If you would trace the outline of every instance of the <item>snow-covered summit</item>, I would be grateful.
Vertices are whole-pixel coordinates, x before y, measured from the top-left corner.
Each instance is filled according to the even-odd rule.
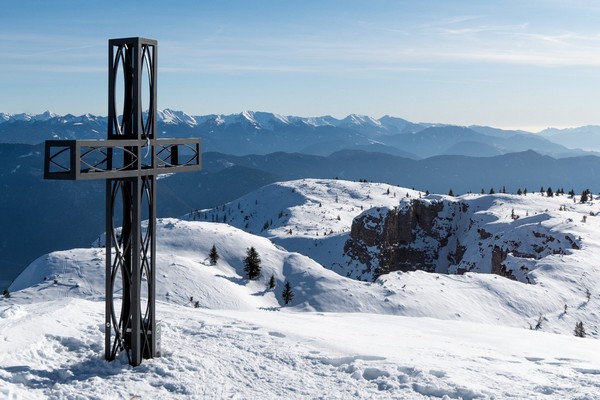
[[[181,111],[175,111],[167,108],[163,110],[157,110],[157,119],[161,121],[166,124],[184,124],[193,127],[198,124],[195,118]]]
[[[353,219],[362,212],[371,208],[380,206],[395,207],[402,197],[417,198],[424,194],[419,191],[381,183],[323,179],[302,179],[271,184],[250,193],[234,201],[213,209],[197,210],[187,216],[192,220],[223,222],[256,235],[264,236],[289,250],[309,256],[321,264],[330,268],[339,263],[342,256],[344,244],[348,237]]]
[[[340,121],[340,126],[356,126],[354,125],[366,126],[364,125],[371,126],[377,128],[382,128],[382,123],[378,120],[372,117],[364,115],[350,114],[345,118]]]
[[[395,293],[405,312],[412,299],[402,287],[418,280],[419,286],[432,279],[449,279],[453,288],[443,292],[455,293],[474,290],[471,284],[475,278],[478,286],[489,279],[495,287],[493,297],[502,302],[509,300],[511,311],[500,307],[502,315],[534,312],[545,316],[554,328],[568,333],[574,321],[564,322],[573,316],[564,314],[564,306],[569,309],[585,299],[590,288],[588,275],[597,273],[592,260],[600,256],[600,244],[593,233],[600,228],[599,212],[593,204],[563,195],[551,197],[531,193],[526,196],[504,194],[451,196],[435,195],[424,197],[422,193],[389,185],[374,183],[307,179],[272,184],[215,209],[194,211],[188,218],[231,224],[254,234],[265,236],[286,249],[304,254],[343,276],[367,279],[375,277],[372,261],[378,266],[380,255],[392,248],[392,253],[402,251],[421,257],[419,248],[440,255],[432,270],[443,275],[392,272],[381,276],[375,283],[382,283]],[[410,212],[423,226],[416,224],[412,234],[383,231],[383,220],[402,212]],[[424,315],[432,315],[447,307],[432,292],[427,297]],[[373,243],[366,241],[360,253],[352,252],[351,241],[360,237],[361,230]],[[412,202],[421,203],[435,211],[429,215],[410,209]],[[413,241],[405,244],[390,241],[395,235],[414,236]],[[538,294],[546,291],[545,300],[533,305],[529,298]],[[476,296],[475,304],[486,304],[491,300]],[[600,320],[594,322],[594,333],[600,326]],[[479,271],[485,274],[471,274],[464,271]],[[363,220],[364,227],[353,226]],[[458,312],[465,319],[465,312]]]
[[[340,119],[329,116],[301,117],[302,116],[283,115],[275,113],[248,110],[235,114],[225,114],[191,115],[185,112],[167,108],[162,110],[157,110],[157,120],[167,125],[183,125],[194,128],[206,123],[222,126],[228,126],[234,124],[249,124],[259,130],[274,130],[283,126],[292,125],[308,126],[314,128],[328,126],[332,127],[353,129],[366,132],[391,133],[400,133],[409,123],[402,119],[385,116],[379,119],[364,115],[352,114]],[[106,120],[106,117],[89,114],[77,116],[71,114],[59,115],[49,111],[39,114],[30,114],[24,113],[18,114],[0,113],[0,123],[9,123],[17,121],[48,121],[56,119],[70,122],[74,119],[81,119],[85,117],[89,120]]]
[[[10,287],[11,297],[0,299],[0,392],[8,398],[116,397],[214,398],[238,396],[268,398],[473,398],[597,398],[600,394],[597,380],[600,349],[599,341],[573,337],[574,325],[583,321],[587,335],[596,339],[600,331],[600,296],[593,283],[600,279],[595,261],[600,257],[600,219],[595,201],[583,203],[565,196],[466,195],[456,198],[424,194],[385,184],[320,180],[303,180],[273,184],[221,207],[192,214],[202,221],[167,219],[157,220],[157,312],[162,322],[162,358],[146,361],[134,370],[121,358],[109,364],[102,360],[103,328],[104,248],[76,249],[52,253],[34,261]],[[421,195],[424,204],[469,202],[474,224],[488,224],[483,236],[496,234],[510,224],[532,225],[536,232],[570,235],[581,248],[562,253],[544,254],[535,263],[535,284],[528,284],[493,274],[467,272],[461,275],[418,271],[385,273],[374,282],[360,282],[314,260],[319,257],[344,261],[339,245],[349,238],[349,224],[365,216],[382,217],[395,210],[407,209]],[[250,245],[259,252],[262,270],[258,280],[248,280],[243,270],[243,259]],[[295,299],[286,307],[280,292],[285,281],[292,285]],[[245,232],[226,223],[205,221],[204,216],[224,219],[263,236]],[[219,260],[212,265],[208,255],[215,244]],[[305,255],[288,250],[294,246],[305,249]],[[267,288],[271,275],[277,283],[274,289]],[[102,380],[103,393],[98,393],[98,379]],[[328,232],[319,228],[331,223]]]
[[[265,236],[270,238],[301,237],[313,238],[325,235],[332,231],[336,233],[349,231],[352,220],[364,210],[376,206],[386,205],[392,207],[396,205],[402,197],[419,197],[422,192],[382,183],[364,182],[356,182],[333,179],[302,179],[269,184],[234,201],[213,209],[199,210],[192,213],[190,219],[224,222],[254,234]]]

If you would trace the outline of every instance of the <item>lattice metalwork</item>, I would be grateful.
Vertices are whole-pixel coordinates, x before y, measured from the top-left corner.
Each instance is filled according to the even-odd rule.
[[[201,156],[199,139],[156,139],[156,99],[157,41],[141,38],[109,39],[109,97],[108,140],[52,140],[45,143],[44,179],[86,180],[91,179],[106,179],[106,291],[105,358],[112,361],[120,351],[125,351],[131,365],[139,365],[142,359],[159,356],[155,310],[156,248],[156,175],[170,173],[200,170]],[[142,226],[144,218],[148,221],[146,226]]]

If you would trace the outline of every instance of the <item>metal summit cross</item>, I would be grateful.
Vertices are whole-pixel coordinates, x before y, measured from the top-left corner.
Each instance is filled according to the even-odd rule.
[[[144,358],[160,357],[160,346],[155,314],[156,246],[156,176],[160,174],[200,170],[200,139],[156,139],[157,41],[138,37],[109,40],[108,140],[48,140],[45,145],[44,179],[78,180],[106,179],[106,287],[105,358],[111,362],[120,351],[125,350],[130,364],[137,367]],[[147,218],[147,228],[142,226],[143,217]],[[121,288],[122,298],[114,296]],[[120,216],[122,225],[119,230],[117,220]]]

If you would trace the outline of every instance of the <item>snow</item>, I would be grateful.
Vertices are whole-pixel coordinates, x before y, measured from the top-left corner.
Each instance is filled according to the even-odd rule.
[[[197,125],[197,122],[195,118],[181,111],[176,111],[168,109],[163,110],[157,110],[157,118],[161,121],[166,124],[184,124],[193,127]]]
[[[347,117],[340,121],[340,125],[345,126],[351,126],[356,125],[363,126],[365,125],[380,128],[382,127],[382,123],[380,121],[369,116],[363,115],[351,114],[347,116]]]
[[[362,212],[374,207],[394,208],[403,197],[418,198],[422,192],[381,183],[363,182],[353,182],[341,180],[313,179],[303,179],[271,184],[229,203],[215,209],[197,210],[186,217],[190,219],[209,221],[222,221],[225,216],[228,224],[257,235],[265,236],[286,249],[304,254],[325,266],[331,266],[338,262],[343,252],[343,246],[348,237],[352,220]]]
[[[162,318],[162,357],[146,361],[140,366],[132,369],[122,357],[109,364],[102,359],[102,335],[103,303],[80,299],[61,299],[21,306],[20,314],[0,319],[2,355],[0,359],[0,392],[6,398],[40,399],[45,398],[76,398],[95,399],[118,398],[228,398],[297,399],[310,398],[347,399],[351,398],[404,399],[442,398],[455,399],[532,398],[560,399],[567,398],[596,398],[600,394],[599,381],[600,346],[597,341],[533,331],[445,321],[367,314],[309,313],[261,311],[207,310],[159,303],[157,312]]]
[[[539,239],[524,226],[549,235],[573,235],[581,249],[555,254],[550,252],[529,263],[533,285],[495,275],[471,272],[461,275],[394,272],[365,283],[344,276],[343,249],[353,219],[363,213],[379,217],[423,194],[386,184],[329,180],[299,180],[270,185],[214,210],[199,210],[185,220],[166,218],[157,220],[157,314],[162,326],[162,356],[132,369],[124,356],[110,363],[103,360],[104,282],[104,247],[53,252],[36,260],[10,286],[11,297],[0,299],[0,397],[32,399],[178,398],[395,399],[498,399],[502,398],[589,399],[600,398],[599,294],[592,283],[600,279],[600,270],[595,262],[600,254],[599,225],[596,203],[580,204],[565,196],[467,195],[455,198],[436,194],[422,199],[427,202],[469,202],[474,221],[495,234],[503,233],[527,244]],[[261,277],[251,282],[244,276],[243,259],[249,246],[255,247],[262,260]],[[286,307],[280,294],[285,282],[291,282],[295,299]],[[587,339],[572,336],[577,321],[584,321]],[[215,244],[221,258],[212,266],[207,254]],[[276,289],[266,288],[271,275],[276,279]],[[210,222],[226,215],[228,223]],[[521,218],[510,218],[512,208]],[[530,329],[540,320],[540,330]],[[328,263],[338,261],[338,269]]]

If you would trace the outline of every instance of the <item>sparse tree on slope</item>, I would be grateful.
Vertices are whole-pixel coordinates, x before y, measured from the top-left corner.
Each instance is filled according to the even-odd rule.
[[[274,289],[276,285],[275,279],[273,274],[271,276],[268,283],[268,288],[270,289]]]
[[[216,265],[217,262],[219,258],[219,256],[215,245],[213,245],[210,251],[209,256],[210,261],[211,265]]]
[[[575,336],[584,338],[586,335],[585,329],[583,325],[583,322],[577,322],[575,325],[574,334]]]
[[[247,255],[244,259],[244,270],[248,276],[250,280],[256,279],[260,274],[261,269],[260,265],[261,261],[260,257],[254,247],[250,247],[247,251]]]
[[[290,303],[293,300],[294,296],[292,288],[289,282],[290,281],[286,281],[284,288],[282,292],[282,297],[286,305]]]

